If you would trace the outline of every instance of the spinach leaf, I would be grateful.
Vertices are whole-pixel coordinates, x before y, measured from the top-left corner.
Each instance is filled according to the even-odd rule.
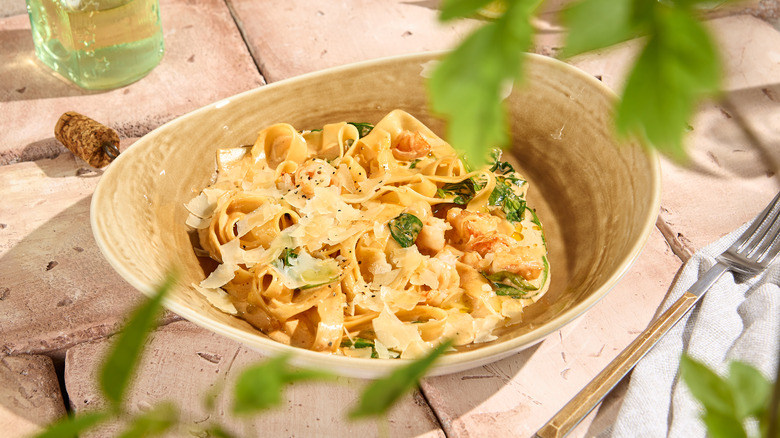
[[[453,183],[447,183],[437,190],[437,196],[441,198],[445,198],[454,197],[451,202],[461,205],[465,205],[472,200],[476,193],[481,187],[473,178],[468,178],[462,181]]]
[[[493,163],[489,170],[496,175],[496,185],[489,198],[489,204],[501,208],[510,222],[519,222],[523,220],[524,214],[526,208],[526,201],[519,195],[515,191],[513,187],[521,187],[527,182],[521,179],[511,164],[505,161],[501,161],[501,149],[493,149],[490,154],[491,159]]]
[[[490,151],[490,158],[493,164],[490,168],[490,171],[495,173],[498,175],[506,175],[515,174],[516,172],[512,165],[505,161],[500,160],[502,153],[501,149],[495,148]]]
[[[415,241],[423,226],[422,221],[414,215],[407,213],[401,213],[399,216],[389,221],[388,225],[392,236],[397,243],[403,248],[407,248],[414,244]]]
[[[509,296],[513,298],[524,298],[529,292],[538,290],[538,288],[532,284],[521,275],[506,271],[500,271],[493,274],[487,274],[483,271],[482,274],[486,279],[490,281],[495,289],[495,294],[502,296]]]
[[[521,196],[517,194],[513,188],[513,184],[517,182],[521,185],[526,182],[516,178],[506,177],[496,176],[496,184],[489,198],[489,205],[500,207],[505,214],[507,219],[511,222],[522,222],[526,208],[526,202]]]
[[[371,348],[372,350],[371,358],[378,358],[378,354],[375,348],[375,345],[373,341],[361,338],[355,338],[354,341],[347,339],[342,340],[340,346],[344,348],[351,348],[356,349],[367,348]]]
[[[373,125],[368,123],[352,122],[348,122],[348,124],[355,126],[357,129],[359,134],[359,138],[365,137],[367,135],[372,131],[374,127]]]

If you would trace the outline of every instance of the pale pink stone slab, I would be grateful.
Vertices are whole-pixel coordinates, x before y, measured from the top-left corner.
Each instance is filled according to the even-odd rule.
[[[213,422],[221,423],[229,431],[246,436],[381,436],[379,423],[372,421],[349,422],[345,418],[368,381],[344,378],[339,378],[332,382],[299,382],[288,386],[283,395],[283,404],[277,409],[251,417],[238,419],[230,413],[232,405],[232,388],[238,375],[247,367],[265,359],[262,355],[185,321],[175,322],[157,330],[149,342],[136,379],[129,390],[126,405],[131,413],[138,413],[164,400],[173,401],[181,410],[182,427],[177,431],[180,435]],[[110,338],[82,344],[68,350],[65,366],[65,381],[72,407],[77,414],[105,407],[107,402],[100,392],[96,383],[100,362],[111,342]],[[419,393],[412,393],[402,398],[389,415],[387,429],[389,436],[409,436],[444,437],[434,415]],[[203,401],[208,392],[218,387],[224,388],[217,392],[214,411],[210,412],[204,408]],[[113,423],[88,436],[115,436],[121,425]]]
[[[0,108],[0,164],[55,155],[63,147],[54,139],[53,130],[60,115],[73,109],[118,130],[122,138],[140,136],[177,116],[229,96],[264,84],[224,1],[220,0],[206,0],[195,3],[184,0],[160,0],[166,51],[162,61],[151,73],[137,82],[115,90],[100,92],[85,91],[56,76],[35,57],[29,20],[27,13],[0,19]]]
[[[45,356],[25,355],[6,357],[0,357],[0,430],[5,438],[25,437],[39,432],[48,424],[64,416],[66,411],[57,376],[51,359]]]
[[[309,0],[293,2],[278,0],[258,2],[251,0],[232,0],[232,4],[240,27],[244,30],[247,42],[265,77],[271,82],[326,68],[372,59],[409,53],[450,49],[474,27],[474,20],[438,24],[437,2],[378,1],[364,0],[353,2],[321,2]]]
[[[64,354],[64,349],[84,341],[105,336],[116,331],[131,307],[140,301],[142,295],[130,286],[108,265],[95,243],[89,221],[89,205],[92,193],[101,173],[90,168],[81,160],[66,152],[56,158],[0,166],[0,185],[4,190],[4,202],[0,203],[0,317],[0,354],[39,353]]]

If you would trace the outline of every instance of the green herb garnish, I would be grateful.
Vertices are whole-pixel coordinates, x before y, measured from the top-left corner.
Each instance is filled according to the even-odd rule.
[[[489,205],[500,207],[505,214],[507,219],[511,222],[522,222],[526,206],[526,202],[521,196],[517,194],[513,188],[513,180],[507,177],[496,177],[496,184],[489,198]],[[514,179],[522,185],[525,181]]]
[[[423,160],[421,159],[417,158],[419,159],[414,159],[409,165],[409,169],[414,169],[419,162]]]
[[[515,174],[516,172],[512,165],[505,161],[500,160],[502,153],[501,149],[495,148],[490,151],[490,158],[493,164],[490,168],[490,171],[495,173],[498,175],[508,175]]]
[[[399,216],[389,221],[388,225],[390,229],[390,232],[395,241],[404,249],[413,245],[418,235],[422,229],[423,224],[421,220],[415,216],[409,213],[401,213]]]
[[[526,207],[526,201],[515,191],[514,187],[520,188],[527,182],[520,178],[511,164],[505,161],[501,161],[501,149],[493,149],[490,155],[493,162],[490,171],[496,174],[496,184],[489,198],[489,205],[500,207],[510,222],[520,222],[523,220]]]
[[[465,205],[472,200],[476,193],[481,187],[473,178],[468,178],[462,181],[453,183],[447,183],[437,190],[437,196],[441,198],[446,198],[453,197],[452,202],[461,205]]]
[[[357,129],[359,134],[359,138],[365,137],[367,135],[373,130],[374,126],[374,125],[368,123],[352,122],[348,122],[348,124],[355,126]]]
[[[292,266],[292,261],[298,257],[298,254],[293,251],[295,250],[288,248],[284,248],[279,258],[281,261],[283,266],[286,267]]]
[[[343,348],[361,349],[364,348],[371,348],[372,352],[371,354],[371,358],[379,358],[378,354],[375,348],[375,345],[373,341],[361,338],[355,338],[354,341],[347,339],[342,340],[340,346]]]
[[[535,286],[523,277],[521,275],[506,271],[500,271],[493,274],[487,274],[482,271],[482,275],[491,282],[496,294],[502,296],[509,296],[513,298],[524,298],[530,292],[538,290],[538,287]]]
[[[529,207],[526,206],[526,210],[530,212],[532,216],[531,222],[537,226],[541,229],[543,229],[542,225],[535,211]],[[547,248],[547,245],[545,236],[543,232],[542,231],[541,236],[542,242],[545,248]]]

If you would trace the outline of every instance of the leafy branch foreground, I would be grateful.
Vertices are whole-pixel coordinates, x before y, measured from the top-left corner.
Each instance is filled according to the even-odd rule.
[[[714,40],[699,19],[700,8],[711,6],[713,2],[706,0],[580,0],[564,10],[560,18],[567,30],[562,55],[567,58],[586,52],[603,49],[628,40],[642,37],[640,53],[629,73],[615,110],[615,123],[618,135],[635,135],[668,156],[680,160],[685,157],[683,141],[698,101],[719,95],[721,83],[721,64]],[[440,62],[428,83],[433,110],[447,119],[447,139],[477,167],[486,163],[488,149],[509,144],[508,123],[503,102],[505,91],[510,84],[523,82],[524,52],[530,50],[534,35],[533,20],[544,0],[444,0],[440,17],[443,22],[476,16],[487,8],[498,12],[493,19],[478,28]]]
[[[162,310],[162,301],[174,282],[173,276],[169,276],[152,296],[141,304],[132,314],[112,345],[102,365],[99,376],[99,389],[109,402],[109,406],[104,410],[71,415],[52,424],[35,437],[40,438],[74,438],[107,422],[119,421],[126,427],[118,436],[122,438],[146,437],[163,434],[180,424],[180,413],[177,405],[169,401],[161,401],[144,412],[136,414],[130,413],[125,406],[126,393],[143,355],[144,346],[149,335],[156,326]],[[232,413],[238,416],[256,414],[278,406],[282,403],[284,390],[287,385],[302,381],[334,381],[336,376],[328,372],[292,367],[289,356],[283,355],[265,360],[243,370],[237,379],[233,390]],[[349,412],[349,419],[382,418],[401,397],[414,388],[440,355],[451,347],[451,342],[444,342],[423,358],[412,361],[396,369],[384,377],[367,384],[358,401]],[[204,426],[187,425],[193,436],[229,438],[234,436],[221,424],[214,421]],[[214,402],[218,394],[212,392],[203,395],[204,407],[211,412],[215,410]]]
[[[736,360],[729,364],[728,374],[724,379],[706,366],[687,355],[683,355],[680,364],[680,375],[693,395],[703,406],[702,420],[711,438],[746,438],[750,436],[756,436],[777,438],[779,436],[777,426],[777,405],[773,406],[773,383],[764,377],[760,371],[748,364]]]

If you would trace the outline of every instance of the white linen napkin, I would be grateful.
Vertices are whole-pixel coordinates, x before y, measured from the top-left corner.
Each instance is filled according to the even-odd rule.
[[[739,360],[750,364],[760,370],[771,382],[775,378],[780,348],[780,262],[776,261],[765,273],[746,279],[726,272],[701,300],[640,362],[631,374],[627,392],[620,406],[615,422],[599,435],[613,437],[706,437],[706,430],[700,419],[702,409],[678,374],[680,358],[683,352],[702,362],[722,376],[727,374],[729,361]],[[714,257],[729,247],[747,227],[746,225],[700,250],[686,262],[662,307],[666,309],[678,298],[709,268],[715,264]]]

